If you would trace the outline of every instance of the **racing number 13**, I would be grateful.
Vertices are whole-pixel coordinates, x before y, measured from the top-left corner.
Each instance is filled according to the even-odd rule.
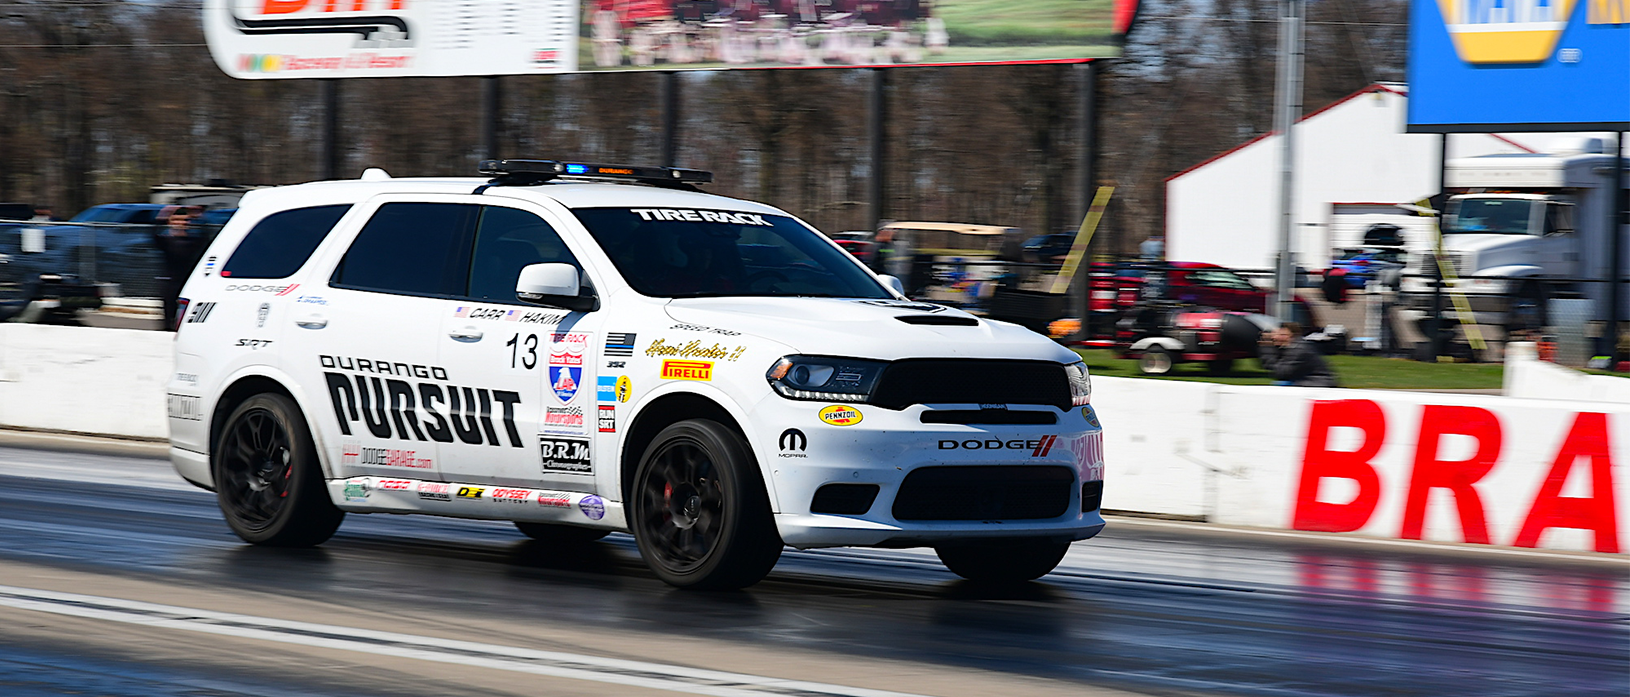
[[[538,337],[534,334],[528,334],[523,341],[517,333],[505,344],[512,348],[512,355],[511,368],[516,367],[517,362],[526,369],[534,369],[537,363],[537,353]],[[525,343],[525,355],[520,353],[521,343]]]

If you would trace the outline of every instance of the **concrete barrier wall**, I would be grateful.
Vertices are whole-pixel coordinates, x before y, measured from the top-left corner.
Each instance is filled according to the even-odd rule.
[[[1518,342],[1506,346],[1503,383],[1503,392],[1506,396],[1530,398],[1630,403],[1630,378],[1589,374],[1539,360],[1536,344],[1529,342]]]
[[[0,325],[0,426],[5,426],[148,438],[168,438],[165,386],[171,375],[173,334],[164,332],[4,323]]]
[[[1093,398],[1106,432],[1106,509],[1194,517],[1226,524],[1358,534],[1374,536],[1624,553],[1623,526],[1630,489],[1630,404],[1604,403],[1396,391],[1233,386],[1201,383],[1167,383],[1156,389],[1145,379],[1095,378]]]
[[[1630,403],[1368,390],[1250,387],[1204,383],[1097,377],[1093,401],[1106,430],[1106,509],[1179,516],[1235,525],[1338,532],[1393,538],[1455,541],[1623,553],[1630,542],[1623,539],[1630,486]],[[0,425],[153,439],[167,437],[165,386],[172,371],[171,334],[163,332],[0,324]]]

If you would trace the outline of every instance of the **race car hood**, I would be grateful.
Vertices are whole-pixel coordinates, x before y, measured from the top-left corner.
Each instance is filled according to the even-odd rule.
[[[666,305],[668,315],[678,322],[739,332],[787,345],[798,353],[889,360],[909,358],[992,358],[1042,360],[1069,363],[1079,359],[1074,353],[1040,335],[1017,325],[989,320],[943,306],[906,301],[815,298],[740,298],[675,299]]]

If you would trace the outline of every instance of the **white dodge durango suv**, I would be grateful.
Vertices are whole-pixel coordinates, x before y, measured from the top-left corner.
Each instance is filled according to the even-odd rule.
[[[933,546],[951,571],[974,580],[1030,580],[1052,571],[1072,543],[1101,531],[1102,442],[1086,369],[1075,354],[1024,328],[906,299],[894,278],[875,275],[815,230],[775,207],[698,192],[706,171],[528,160],[485,161],[482,179],[395,179],[371,169],[360,180],[319,182],[250,192],[185,285],[168,400],[173,464],[185,479],[215,492],[227,522],[242,539],[260,545],[309,546],[328,540],[346,513],[410,513],[512,521],[525,534],[551,544],[579,544],[627,530],[654,573],[676,587],[739,588],[764,578],[786,546]]]

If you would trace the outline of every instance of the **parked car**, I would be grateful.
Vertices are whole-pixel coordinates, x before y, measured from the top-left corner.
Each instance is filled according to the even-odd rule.
[[[1182,362],[1204,362],[1213,375],[1228,374],[1237,360],[1257,357],[1260,335],[1278,325],[1272,318],[1260,314],[1151,302],[1122,318],[1116,327],[1117,345],[1121,357],[1137,359],[1141,373],[1153,375],[1167,374]]]
[[[1022,252],[1025,261],[1035,263],[1061,263],[1072,248],[1076,235],[1072,233],[1057,233],[1035,236],[1024,242],[1022,246]]]

